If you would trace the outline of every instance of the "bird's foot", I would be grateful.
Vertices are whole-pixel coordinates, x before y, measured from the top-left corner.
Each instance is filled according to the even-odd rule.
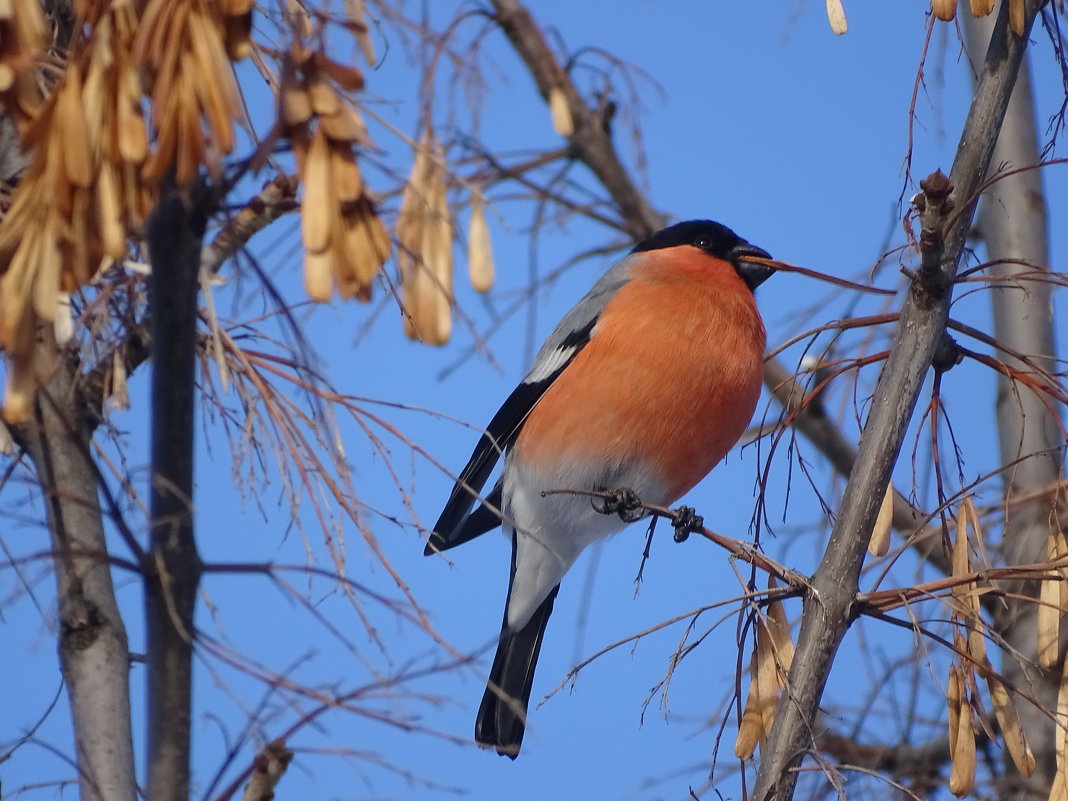
[[[632,523],[642,519],[645,515],[641,500],[634,491],[627,488],[621,488],[610,490],[603,490],[603,497],[599,499],[593,499],[593,505],[595,510],[602,514],[617,514],[623,522]]]
[[[697,515],[694,508],[686,506],[681,506],[673,511],[672,520],[672,524],[674,531],[674,538],[675,542],[680,543],[688,539],[689,534],[700,530],[704,528],[703,516]]]

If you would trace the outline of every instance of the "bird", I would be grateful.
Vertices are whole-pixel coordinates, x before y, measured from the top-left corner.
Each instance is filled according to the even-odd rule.
[[[591,493],[628,491],[645,503],[668,507],[711,472],[744,433],[759,401],[766,333],[753,293],[774,271],[769,254],[718,222],[690,219],[651,234],[610,267],[549,334],[526,375],[489,422],[460,474],[426,543],[426,556],[446,551],[500,526],[511,539],[511,569],[502,629],[475,725],[475,743],[515,760],[521,749],[535,670],[547,623],[564,576],[586,546],[626,528],[625,515],[609,514]],[[490,492],[481,493],[502,455],[505,462]]]

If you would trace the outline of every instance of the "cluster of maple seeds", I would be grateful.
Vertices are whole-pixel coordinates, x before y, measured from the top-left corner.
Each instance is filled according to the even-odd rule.
[[[3,415],[12,422],[26,419],[41,366],[34,363],[36,331],[40,322],[61,324],[65,297],[126,253],[128,237],[138,233],[166,175],[182,187],[192,183],[202,167],[215,178],[234,143],[233,124],[242,109],[229,62],[249,53],[253,0],[153,0],[118,3],[88,0],[75,4],[81,28],[54,91],[44,100],[37,72],[47,33],[38,4],[0,0],[0,97],[19,123],[29,163],[0,228],[0,344],[10,359]],[[390,253],[390,241],[356,165],[357,146],[370,143],[364,121],[338,88],[352,93],[363,88],[362,73],[296,44],[283,62],[278,133],[291,141],[304,187],[302,214],[306,288],[312,300],[328,301],[336,285],[341,296],[369,299],[371,283]],[[403,255],[399,256],[408,336],[439,345],[450,336],[453,219],[446,200],[447,177],[440,145],[427,133],[406,188],[396,232]],[[493,284],[493,263],[482,190],[472,190],[468,258],[473,286],[483,292]],[[361,0],[345,0],[351,23],[366,57],[373,59]],[[153,142],[141,112],[145,95],[152,100]]]
[[[405,333],[410,338],[427,344],[440,345],[448,341],[451,333],[451,310],[453,302],[453,254],[454,220],[448,201],[448,178],[443,147],[428,126],[417,148],[412,170],[403,192],[401,206],[395,231],[398,245],[397,259],[402,283]],[[493,286],[495,269],[482,189],[474,186],[470,193],[470,218],[467,239],[467,260],[471,285],[476,291],[486,292]]]
[[[149,0],[139,25],[134,53],[135,61],[146,68],[151,78],[149,89],[156,135],[155,146],[144,165],[142,176],[145,181],[157,181],[173,168],[177,185],[189,186],[202,165],[213,178],[221,174],[221,159],[233,148],[233,121],[239,118],[241,105],[230,62],[242,59],[249,54],[253,0]]]
[[[335,285],[343,298],[369,299],[372,281],[390,254],[390,240],[365,186],[356,158],[356,146],[369,144],[366,125],[356,109],[342,96],[337,87],[353,92],[363,89],[363,77],[359,70],[343,65],[296,42],[284,61],[280,95],[280,133],[290,140],[304,187],[301,219],[304,248],[304,276],[306,292],[314,301],[329,302]]]
[[[89,282],[105,260],[124,256],[127,231],[141,222],[150,202],[140,178],[140,165],[147,153],[147,134],[139,112],[140,82],[131,52],[137,12],[132,4],[84,4],[79,10],[93,34],[75,39],[62,75],[50,95],[20,122],[20,135],[29,160],[0,229],[0,262],[5,268],[0,283],[0,343],[11,360],[4,400],[4,416],[10,423],[26,419],[36,379],[34,357],[37,322],[54,323],[62,296]],[[37,83],[36,59],[21,63],[17,84]],[[22,3],[17,7],[17,17],[34,17],[37,3]]]
[[[952,587],[950,624],[954,627],[953,648],[958,658],[949,666],[946,694],[950,768],[949,790],[961,798],[973,791],[976,777],[976,727],[981,727],[988,739],[1001,741],[1019,772],[1025,777],[1032,775],[1037,763],[1023,730],[1010,688],[994,669],[986,653],[986,627],[981,615],[981,597],[991,591],[977,580],[970,553],[971,542],[982,552],[983,536],[980,517],[970,497],[965,495],[957,512],[955,540],[952,547],[952,576],[962,580]],[[755,618],[755,643],[750,665],[750,685],[735,744],[737,757],[748,760],[770,732],[780,694],[785,688],[794,653],[789,624],[780,600],[772,600]],[[1047,539],[1048,569],[1040,582],[1037,628],[1038,663],[1045,669],[1056,668],[1060,657],[1060,626],[1068,606],[1068,538],[1054,525]],[[1068,660],[1064,660],[1056,713],[1056,747],[1057,771],[1049,795],[1050,801],[1062,801],[1068,793]],[[892,513],[893,487],[888,486],[868,550],[877,555],[886,554],[885,536]],[[996,735],[984,710],[979,682],[984,682],[997,725]]]
[[[139,230],[157,194],[159,180],[173,164],[178,184],[190,184],[201,166],[217,176],[223,155],[232,147],[232,121],[240,109],[228,59],[247,53],[253,0],[157,0],[117,3],[89,0],[74,4],[79,24],[62,75],[48,98],[36,103],[37,62],[44,45],[44,25],[37,2],[13,4],[0,0],[0,24],[15,34],[0,55],[0,86],[6,85],[5,102],[19,110],[20,136],[28,162],[0,228],[0,343],[10,360],[2,414],[10,423],[26,420],[36,383],[35,342],[38,322],[53,323],[65,295],[90,282],[97,272],[125,255],[127,238]],[[142,75],[147,76],[158,140],[152,148],[141,110],[143,96]]]

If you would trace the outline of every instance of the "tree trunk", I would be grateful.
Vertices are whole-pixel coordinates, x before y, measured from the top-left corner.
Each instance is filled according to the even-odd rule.
[[[99,498],[97,469],[91,458],[90,441],[95,422],[86,414],[86,403],[77,386],[80,363],[74,355],[58,352],[49,327],[39,330],[38,364],[50,369],[36,395],[34,420],[12,429],[15,439],[30,455],[44,496],[56,577],[59,608],[59,658],[72,713],[81,798],[90,801],[137,801],[130,712],[128,643],[126,632],[115,600]]]

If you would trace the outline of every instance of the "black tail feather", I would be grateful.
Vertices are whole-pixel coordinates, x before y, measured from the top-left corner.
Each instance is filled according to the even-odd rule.
[[[508,629],[506,608],[505,621],[489,677],[489,682],[477,715],[475,727],[475,740],[481,747],[495,748],[499,754],[514,759],[518,756],[524,733],[528,706],[534,674],[546,625],[553,608],[554,601],[559,589],[557,584],[522,629],[513,632]]]
[[[500,526],[502,522],[500,511],[502,507],[502,485],[499,480],[494,487],[479,506],[469,513],[464,510],[464,516],[457,519],[451,513],[455,511],[451,500],[432,532],[423,553],[428,556],[457,546]],[[455,495],[462,488],[453,491]]]

